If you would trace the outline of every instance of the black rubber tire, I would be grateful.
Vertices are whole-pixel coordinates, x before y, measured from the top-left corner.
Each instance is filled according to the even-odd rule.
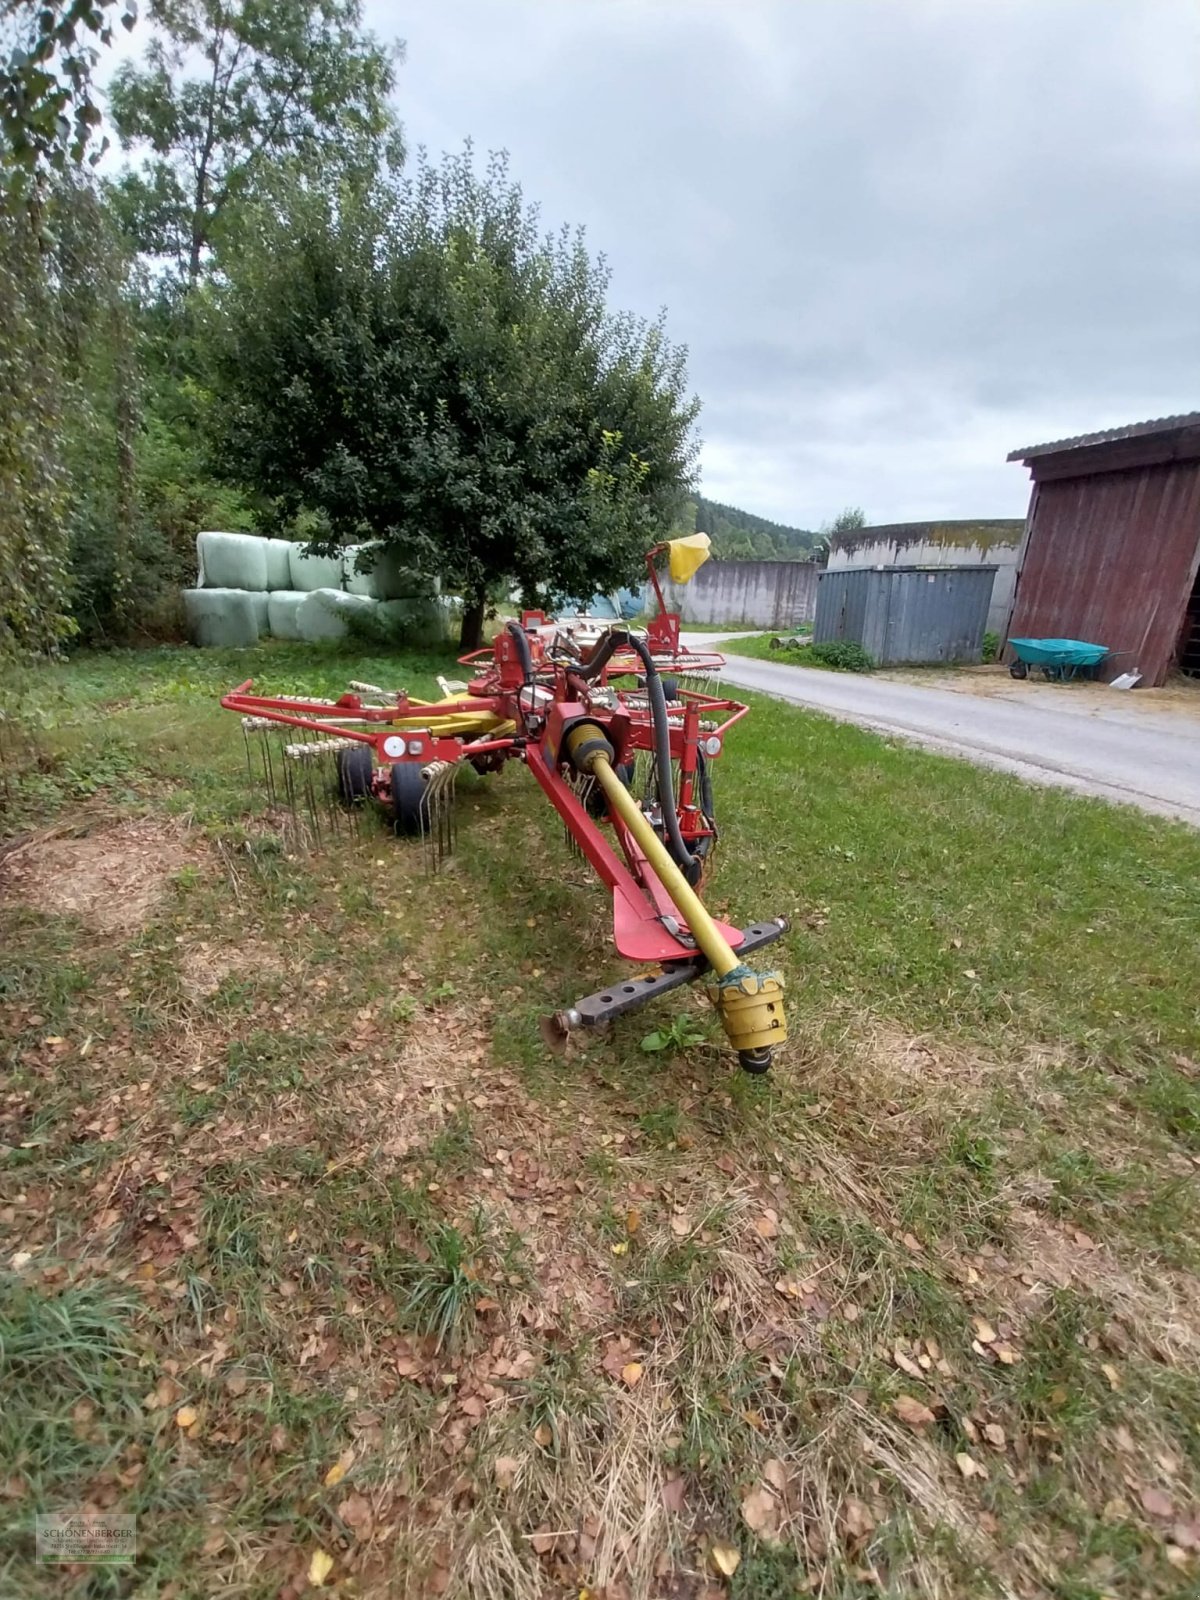
[[[1024,661],[1018,660],[1014,660],[1009,667],[1010,676],[1015,679],[1020,680],[1025,680],[1028,676],[1028,666]]]
[[[391,789],[394,829],[397,834],[414,835],[421,833],[425,822],[424,809],[426,782],[422,775],[420,766],[415,762],[398,762],[392,765],[391,778]]]
[[[769,1072],[772,1062],[773,1051],[771,1047],[761,1047],[753,1050],[743,1050],[738,1052],[740,1068],[752,1076],[760,1076]]]
[[[352,748],[339,750],[337,754],[337,785],[339,798],[344,805],[358,804],[372,793],[373,757],[369,747],[357,745]]]
[[[662,676],[661,681],[664,697],[668,703],[677,702],[680,698],[679,694],[678,679],[673,676]]]

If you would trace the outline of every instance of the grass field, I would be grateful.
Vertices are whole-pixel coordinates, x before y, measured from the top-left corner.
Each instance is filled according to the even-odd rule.
[[[341,689],[350,676],[430,691],[440,659],[384,661],[272,645],[228,656],[171,650],[83,657],[31,676],[23,699],[30,741],[7,734],[6,849],[0,864],[0,1020],[8,1062],[0,1114],[0,1595],[289,1600],[311,1589],[358,1597],[449,1595],[477,1600],[780,1600],[790,1596],[1094,1600],[1193,1595],[1200,1585],[1200,835],[1173,825],[922,753],[764,699],[731,737],[716,778],[722,845],[708,900],[733,921],[785,913],[791,1038],[766,1082],[736,1075],[701,995],[682,992],[553,1058],[542,1049],[536,1019],[617,973],[605,900],[521,769],[460,783],[458,853],[435,879],[424,875],[420,848],[368,824],[294,856],[247,776],[240,731],[215,694],[250,673],[282,691]],[[136,1567],[55,1569],[34,1561],[33,1513],[87,1507],[137,1515]],[[640,1041],[682,1016],[679,1049],[647,1053]]]

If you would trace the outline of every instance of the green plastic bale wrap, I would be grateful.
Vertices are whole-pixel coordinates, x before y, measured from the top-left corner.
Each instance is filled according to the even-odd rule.
[[[395,548],[376,542],[348,547],[345,553],[345,588],[351,593],[374,597],[385,601],[431,597],[436,591],[436,581],[404,563]],[[363,567],[370,566],[370,571],[360,570],[360,560]]]
[[[305,548],[303,544],[295,543],[290,546],[289,557],[290,581],[289,588],[310,593],[324,589],[341,590],[343,578],[343,559],[341,554],[331,557],[304,555]]]
[[[376,614],[380,622],[397,641],[408,645],[426,647],[444,643],[448,633],[446,612],[441,602],[433,597],[380,602]]]
[[[341,640],[347,636],[349,622],[354,618],[368,619],[376,615],[379,603],[368,597],[347,594],[338,589],[328,588],[314,591],[308,595],[296,613],[299,636],[304,642],[313,643],[330,640]]]
[[[267,590],[272,591],[289,591],[293,588],[290,571],[291,542],[283,539],[268,539],[264,540],[267,570]]]
[[[301,637],[297,617],[299,608],[309,597],[305,592],[286,590],[273,591],[267,596],[269,629],[272,637],[283,640],[298,641]]]
[[[254,535],[203,530],[197,536],[198,587],[264,592],[268,589],[267,540]]]
[[[194,645],[204,648],[241,648],[255,646],[260,638],[256,602],[260,597],[250,591],[228,588],[202,588],[182,591],[189,637]]]

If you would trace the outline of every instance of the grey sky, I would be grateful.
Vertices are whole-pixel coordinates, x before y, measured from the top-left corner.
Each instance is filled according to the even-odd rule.
[[[367,20],[378,34],[408,40],[398,102],[411,144],[509,150],[514,172],[549,223],[581,223],[612,264],[614,302],[651,315],[665,303],[672,337],[689,345],[692,380],[703,401],[703,492],[786,522],[814,526],[855,502],[876,522],[936,516],[1021,515],[1027,498],[1025,472],[1003,460],[1013,446],[1200,406],[1200,5],[1193,0],[427,0],[411,6],[366,0]]]

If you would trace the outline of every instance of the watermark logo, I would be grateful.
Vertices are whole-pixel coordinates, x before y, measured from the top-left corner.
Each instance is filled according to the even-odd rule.
[[[136,1557],[136,1516],[129,1515],[79,1513],[37,1515],[36,1522],[37,1560],[50,1563],[131,1564]]]

